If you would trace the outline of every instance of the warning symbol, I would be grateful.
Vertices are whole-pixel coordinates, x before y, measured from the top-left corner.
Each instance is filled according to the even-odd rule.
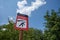
[[[18,13],[16,19],[16,23],[14,28],[18,30],[28,30],[28,16],[23,14]]]
[[[26,20],[19,19],[18,18],[16,27],[22,28],[26,28]]]

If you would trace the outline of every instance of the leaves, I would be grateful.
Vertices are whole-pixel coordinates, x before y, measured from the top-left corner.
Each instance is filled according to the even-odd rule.
[[[4,28],[8,29],[4,31],[2,30],[0,30],[0,40],[19,40],[19,31],[14,29],[14,24],[9,23],[8,25],[1,25],[4,27],[0,27],[0,29]],[[23,40],[42,40],[43,39],[42,35],[43,35],[41,30],[31,28],[27,31],[23,31]]]
[[[48,30],[47,29],[44,33],[44,37],[46,38],[43,39],[48,40],[59,40],[60,38],[60,16],[58,12],[60,12],[60,11],[56,12],[55,10],[52,10],[50,14],[52,14],[48,16],[46,15],[48,14],[44,15],[48,17],[45,17],[46,23],[46,25],[45,25]],[[49,12],[48,13],[49,15]]]

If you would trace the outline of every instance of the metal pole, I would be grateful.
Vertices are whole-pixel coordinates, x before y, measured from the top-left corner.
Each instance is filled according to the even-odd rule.
[[[19,34],[19,40],[23,40],[23,30],[21,30]]]

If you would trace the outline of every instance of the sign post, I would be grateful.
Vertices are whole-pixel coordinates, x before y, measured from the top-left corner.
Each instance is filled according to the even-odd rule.
[[[21,30],[19,34],[19,40],[23,40],[23,30]]]
[[[18,13],[17,16],[16,20],[15,29],[20,30],[19,36],[19,40],[23,40],[23,30],[28,30],[28,16],[23,14]]]

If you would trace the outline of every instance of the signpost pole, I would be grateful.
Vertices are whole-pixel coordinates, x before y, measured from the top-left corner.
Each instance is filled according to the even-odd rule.
[[[29,16],[25,15],[18,13],[17,16],[16,20],[15,29],[20,30],[19,35],[19,40],[23,40],[23,30],[28,30],[28,17]]]
[[[19,34],[19,40],[23,40],[23,30],[21,30]]]

